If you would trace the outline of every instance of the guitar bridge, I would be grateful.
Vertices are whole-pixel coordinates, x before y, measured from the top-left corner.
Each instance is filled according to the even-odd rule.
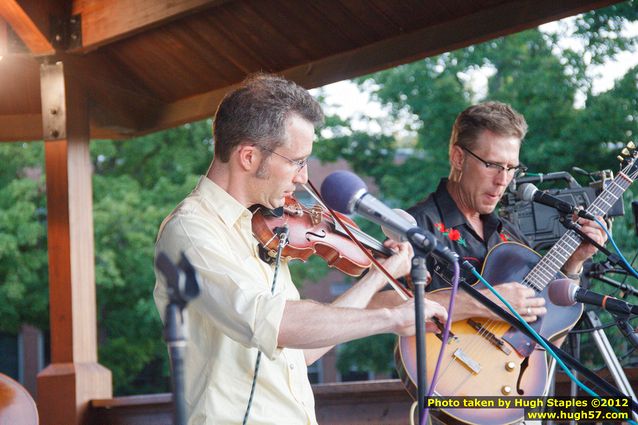
[[[434,317],[432,319],[434,323],[435,323],[439,330],[439,332],[435,334],[442,342],[443,339],[444,325],[440,322],[438,318]],[[455,334],[450,331],[448,335],[448,342],[446,343],[450,344],[453,341],[457,341],[458,339]]]
[[[512,352],[507,346],[503,340],[497,337],[492,333],[484,329],[480,323],[475,321],[472,319],[468,319],[467,323],[480,333],[480,335],[485,338],[491,343],[502,351],[508,355]]]

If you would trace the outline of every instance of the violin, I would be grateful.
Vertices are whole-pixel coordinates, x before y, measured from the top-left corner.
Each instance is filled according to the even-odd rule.
[[[305,261],[311,256],[316,254],[323,258],[329,266],[333,267],[351,276],[359,276],[372,265],[372,261],[348,235],[348,233],[340,223],[332,217],[327,209],[317,204],[310,208],[303,206],[294,196],[290,196],[285,199],[285,203],[283,207],[271,210],[259,205],[253,207],[252,228],[255,236],[269,257],[274,258],[279,244],[279,230],[287,224],[289,231],[287,244],[282,251],[282,255],[288,257]],[[342,214],[335,212],[340,217],[341,221],[362,245],[377,255],[383,257],[389,257],[394,253],[378,241],[360,230],[354,221]]]

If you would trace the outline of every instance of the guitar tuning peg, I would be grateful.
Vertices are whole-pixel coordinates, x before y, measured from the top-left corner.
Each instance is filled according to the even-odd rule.
[[[627,148],[631,149],[635,149],[636,147],[636,146],[633,141],[629,141],[626,146],[627,146]]]
[[[623,148],[621,152],[622,155],[625,156],[630,156],[631,153],[630,153],[629,149],[625,148]]]
[[[621,163],[625,161],[625,158],[623,156],[619,155],[618,154],[617,158]]]

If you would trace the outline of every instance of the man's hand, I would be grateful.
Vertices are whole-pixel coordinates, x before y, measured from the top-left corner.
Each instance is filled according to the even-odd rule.
[[[392,316],[396,319],[394,329],[394,333],[403,336],[410,336],[415,334],[415,327],[414,298],[402,303],[391,309]],[[424,299],[424,317],[426,321],[426,331],[431,333],[439,329],[432,320],[435,316],[440,322],[445,322],[448,316],[447,311],[443,306],[431,300]]]
[[[584,240],[564,265],[563,270],[568,273],[578,273],[582,268],[583,263],[597,252],[597,248],[592,244]],[[604,245],[607,240],[607,236],[604,230],[594,221],[584,219],[580,219],[576,222],[581,226],[580,230],[600,245]],[[599,221],[606,225],[602,217],[597,217]]]
[[[394,251],[393,255],[383,260],[379,261],[383,266],[393,277],[398,278],[405,276],[410,272],[411,266],[411,260],[414,254],[412,246],[409,242],[398,242],[388,239],[383,243],[386,247]]]
[[[528,322],[533,322],[537,320],[539,316],[546,314],[547,310],[545,306],[545,299],[538,296],[534,290],[519,283],[513,282],[505,283],[495,286],[498,293],[511,304],[518,313]],[[488,289],[484,288],[481,292],[509,312],[503,303]],[[483,306],[484,313],[480,316],[503,320],[500,317]]]

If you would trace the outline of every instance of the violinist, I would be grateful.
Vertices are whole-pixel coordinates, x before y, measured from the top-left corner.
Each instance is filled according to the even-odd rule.
[[[189,305],[189,344],[185,361],[186,401],[190,424],[237,424],[247,417],[250,424],[316,424],[313,396],[306,368],[336,344],[379,333],[412,334],[414,325],[413,303],[379,291],[386,285],[386,278],[373,269],[330,305],[300,299],[289,272],[286,260],[271,265],[260,260],[257,243],[252,234],[250,206],[258,204],[271,209],[283,206],[285,198],[308,179],[306,164],[312,150],[315,126],[323,121],[322,109],[306,90],[285,79],[270,75],[259,74],[249,78],[222,100],[214,119],[215,158],[193,192],[161,223],[155,253],[165,252],[175,261],[183,251],[201,276],[201,295]],[[412,253],[410,245],[390,242],[385,245],[395,252],[381,263],[396,278],[407,274]],[[158,270],[154,296],[159,313],[163,314],[167,302],[166,283]],[[446,320],[447,314],[443,306],[426,300],[427,328],[434,329],[431,318]]]

